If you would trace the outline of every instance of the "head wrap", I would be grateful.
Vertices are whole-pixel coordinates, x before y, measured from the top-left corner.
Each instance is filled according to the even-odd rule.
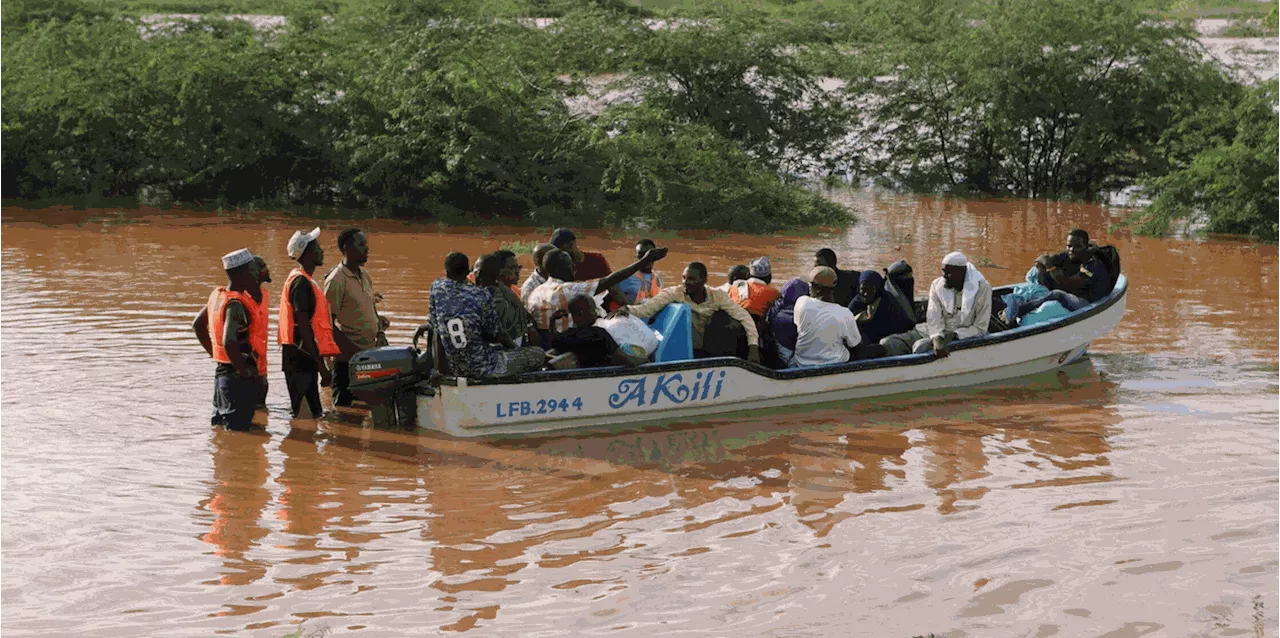
[[[222,257],[222,263],[224,270],[230,270],[247,264],[253,261],[253,255],[246,249],[242,248],[228,253]]]
[[[750,276],[756,278],[765,278],[771,276],[771,264],[767,257],[762,256],[751,262],[749,268]]]
[[[956,266],[963,267],[967,266],[969,262],[966,256],[962,252],[957,251],[949,253],[945,256],[942,262],[944,266]]]
[[[295,231],[287,243],[287,253],[291,259],[298,259],[303,253],[308,245],[313,241],[317,241],[321,233],[321,229],[317,227],[307,234],[300,231]]]
[[[878,271],[872,270],[866,270],[861,273],[859,280],[859,287],[867,283],[871,283],[878,291],[882,289],[884,285],[884,278]]]
[[[559,248],[562,248],[569,243],[576,241],[576,235],[570,230],[566,228],[557,228],[552,234],[549,243]]]
[[[809,295],[809,284],[801,279],[792,279],[781,288],[780,295],[783,307],[792,307],[801,297]]]

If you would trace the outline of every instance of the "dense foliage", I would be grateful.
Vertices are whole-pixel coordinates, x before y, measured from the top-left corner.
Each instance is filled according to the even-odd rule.
[[[185,202],[345,205],[372,208],[409,216],[482,217],[590,224],[773,231],[788,227],[847,223],[850,215],[805,184],[837,172],[913,190],[1021,197],[1089,199],[1142,181],[1160,197],[1144,229],[1177,216],[1206,215],[1210,228],[1274,236],[1275,184],[1259,178],[1268,143],[1275,168],[1274,111],[1207,60],[1188,25],[1155,20],[1139,5],[1102,0],[987,0],[955,2],[846,0],[770,5],[700,3],[679,21],[660,21],[624,0],[372,0],[357,7],[331,0],[291,0],[289,25],[270,32],[220,18],[156,27],[73,0],[16,0],[4,3],[3,186],[5,197],[128,196],[155,188]],[[1270,203],[1271,234],[1257,230],[1245,202]],[[557,16],[555,24],[533,29],[527,15]]]

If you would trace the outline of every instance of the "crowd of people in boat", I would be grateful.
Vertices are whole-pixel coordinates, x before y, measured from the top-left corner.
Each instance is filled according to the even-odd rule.
[[[903,260],[881,270],[842,270],[832,249],[818,250],[807,276],[776,285],[767,255],[730,269],[723,286],[709,286],[707,266],[696,260],[685,265],[679,285],[665,286],[653,266],[668,254],[649,238],[636,241],[634,262],[615,271],[602,253],[580,249],[574,231],[561,228],[531,251],[535,269],[521,282],[521,265],[514,251],[500,250],[475,259],[454,251],[444,259],[444,276],[431,283],[426,330],[439,373],[476,379],[515,375],[538,370],[641,364],[655,355],[635,338],[635,326],[676,303],[688,306],[694,358],[733,356],[776,369],[829,365],[895,355],[931,352],[945,358],[953,341],[982,336],[994,328],[1017,325],[1021,317],[1052,301],[1073,312],[1108,295],[1115,280],[1082,229],[1070,231],[1065,252],[1043,255],[1035,261],[1037,292],[1003,301],[992,299],[992,286],[962,252],[947,253],[922,305],[914,300],[914,270]],[[359,351],[387,344],[385,332],[391,323],[377,312],[379,296],[367,271],[369,238],[357,228],[340,232],[336,245],[343,258],[320,282],[313,276],[325,257],[318,228],[292,234],[285,249],[297,264],[285,280],[278,310],[277,335],[292,414],[297,415],[304,403],[314,417],[322,414],[319,387],[332,385],[334,405],[351,405],[349,360]],[[216,363],[213,423],[243,430],[266,399],[268,298],[269,269],[263,259],[242,248],[222,257],[228,283],[214,290],[192,325],[200,342]]]

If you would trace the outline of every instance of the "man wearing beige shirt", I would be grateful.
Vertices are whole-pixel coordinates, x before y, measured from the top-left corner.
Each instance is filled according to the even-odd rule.
[[[683,285],[665,288],[657,296],[638,305],[625,306],[618,314],[628,313],[642,319],[653,317],[670,303],[685,303],[691,308],[692,340],[694,350],[702,350],[705,333],[712,318],[717,312],[723,311],[734,321],[741,324],[746,334],[749,351],[748,360],[754,363],[760,363],[758,332],[754,320],[746,310],[731,300],[727,292],[706,286],[708,277],[706,266],[699,262],[691,262],[683,271]]]
[[[367,263],[369,247],[366,235],[358,229],[352,228],[340,233],[337,240],[338,249],[343,255],[343,261],[327,274],[323,287],[336,327],[362,350],[387,344],[384,331],[391,322],[377,314],[376,304],[382,298],[374,289],[371,278],[363,266]],[[339,355],[333,359],[333,400],[335,406],[350,406],[353,398],[349,388],[349,355]]]

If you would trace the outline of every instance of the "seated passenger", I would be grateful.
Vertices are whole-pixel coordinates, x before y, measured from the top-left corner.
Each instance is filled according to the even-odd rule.
[[[633,305],[654,297],[662,290],[662,278],[653,271],[652,262],[643,267],[631,277],[624,280],[618,284],[617,288],[625,298],[627,304]],[[645,238],[638,241],[635,247],[636,260],[640,260],[647,251],[656,248],[656,244],[650,239]]]
[[[683,285],[665,288],[655,297],[639,305],[627,306],[618,312],[629,313],[642,319],[649,319],[671,303],[685,303],[691,309],[692,343],[696,356],[721,356],[727,353],[718,348],[708,349],[704,348],[709,331],[714,332],[717,326],[740,325],[744,333],[747,346],[747,359],[754,363],[760,363],[759,336],[754,320],[746,310],[734,303],[724,291],[706,286],[707,272],[705,265],[699,262],[691,262],[683,271]],[[718,335],[711,335],[714,340]]]
[[[828,267],[820,266],[812,270],[809,276],[810,295],[798,299],[794,308],[794,321],[797,328],[797,338],[792,367],[816,366],[848,362],[852,357],[852,350],[862,342],[853,313],[848,308],[832,302],[838,278],[834,270]]]
[[[584,295],[578,295],[569,301],[567,310],[559,310],[553,313],[553,318],[558,319],[568,315],[572,320],[572,327],[563,332],[553,332],[551,339],[553,346],[553,355],[572,353],[576,359],[573,363],[580,368],[602,367],[614,365],[634,365],[632,361],[624,354],[616,341],[606,329],[596,325],[598,314],[594,298]],[[554,366],[558,368],[569,367],[563,363]]]
[[[574,280],[583,281],[606,278],[611,272],[611,268],[603,253],[580,250],[576,242],[576,235],[570,230],[566,228],[558,228],[552,234],[550,240],[551,244],[570,255],[574,264]]]
[[[886,297],[885,292],[886,282],[879,272],[872,270],[862,272],[859,281],[859,292],[848,306],[857,321],[862,340],[862,345],[879,347],[880,340],[891,335],[902,333],[912,329],[915,323],[896,300]]]
[[[538,345],[539,341],[537,332],[531,316],[521,300],[511,288],[500,280],[504,271],[510,273],[510,263],[515,261],[514,255],[505,251],[500,251],[490,255],[484,255],[477,260],[476,277],[476,284],[490,293],[499,319],[499,327],[502,333],[518,345]]]
[[[915,308],[914,287],[914,276],[912,267],[904,260],[897,260],[885,271],[886,277],[883,291],[886,298],[893,301],[913,325],[922,321],[923,317],[918,315]]]
[[[747,265],[738,264],[733,266],[727,271],[726,278],[726,283],[715,287],[715,289],[723,291],[727,293],[734,284],[740,281],[744,281],[750,277],[750,271]]]
[[[544,256],[543,263],[549,279],[534,289],[526,300],[526,305],[533,316],[540,331],[547,331],[554,326],[561,332],[570,326],[566,315],[554,320],[550,318],[559,310],[568,310],[568,301],[579,295],[593,296],[606,292],[609,288],[630,277],[642,267],[664,257],[667,252],[666,248],[650,249],[636,262],[603,278],[584,281],[574,281],[574,261],[569,253],[554,249]]]
[[[432,339],[434,361],[446,361],[452,374],[459,377],[478,378],[508,376],[541,369],[545,360],[544,350],[537,347],[518,347],[500,328],[498,315],[491,294],[483,288],[467,284],[466,279],[470,270],[467,257],[455,251],[445,258],[446,277],[433,281],[429,299],[429,319],[436,339]],[[500,342],[505,349],[490,345],[490,341]]]
[[[771,285],[771,266],[768,258],[763,256],[751,262],[749,269],[749,276],[746,280],[736,282],[729,286],[728,293],[732,301],[744,308],[755,318],[762,319],[769,306],[779,297],[779,291]]]
[[[949,356],[947,346],[951,341],[986,335],[990,321],[992,290],[990,285],[976,268],[967,259],[963,253],[953,251],[943,259],[943,275],[931,283],[925,323],[917,324],[912,330],[884,338],[880,342],[891,356],[910,352],[925,353],[931,350],[940,357]]]
[[[831,248],[822,248],[815,252],[814,261],[814,266],[824,266],[832,268],[837,274],[838,281],[833,299],[836,304],[848,306],[856,295],[858,291],[860,273],[858,271],[842,270],[837,268],[837,255]]]
[[[549,243],[543,243],[537,245],[533,250],[531,255],[535,269],[521,286],[520,295],[521,299],[527,303],[528,298],[531,292],[538,286],[545,282],[548,278],[544,269],[542,260],[549,251],[556,247]]]
[[[1050,301],[1059,301],[1069,312],[1074,312],[1107,296],[1111,291],[1110,274],[1105,265],[1089,247],[1089,235],[1085,230],[1075,229],[1068,234],[1066,251],[1056,254],[1045,254],[1038,257],[1035,264],[1040,273],[1040,283],[1050,290],[1024,303],[1014,295],[1004,313],[1007,324],[1015,325],[1023,316]]]
[[[794,309],[796,302],[801,298],[810,294],[809,284],[801,279],[792,279],[782,287],[779,299],[774,302],[766,314],[765,321],[768,325],[776,347],[779,367],[783,368],[790,367],[796,346],[798,333],[794,318]]]

